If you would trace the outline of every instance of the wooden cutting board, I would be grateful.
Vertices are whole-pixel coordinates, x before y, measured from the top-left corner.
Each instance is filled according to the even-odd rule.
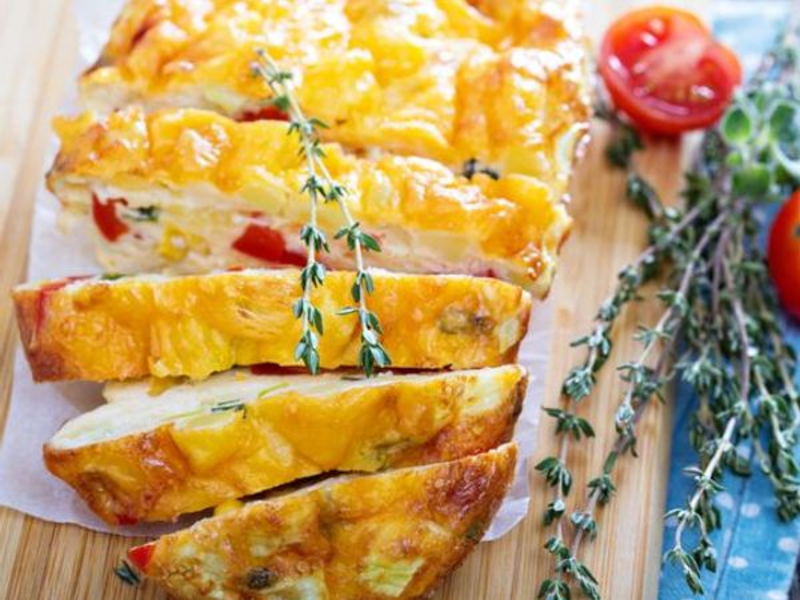
[[[33,201],[42,176],[44,152],[50,136],[49,122],[67,88],[76,54],[76,26],[67,0],[0,0],[0,261],[0,421],[6,416],[16,336],[8,290],[24,278]],[[644,244],[644,219],[624,202],[622,177],[606,168],[602,150],[607,132],[601,124],[593,128],[594,138],[574,180],[572,211],[576,221],[551,298],[555,317],[546,405],[556,405],[561,379],[579,355],[569,349],[569,341],[587,332],[597,306],[611,289],[618,268],[638,253]],[[134,588],[123,586],[111,572],[132,540],[44,522],[0,508],[0,597],[14,600],[147,599],[164,598],[152,585]],[[600,534],[585,557],[602,583],[605,598],[620,600],[656,597],[670,441],[671,407],[654,404],[642,423],[638,460],[625,459],[618,481],[619,495],[600,517]],[[532,504],[528,518],[501,541],[482,545],[446,583],[437,598],[449,600],[532,600],[540,582],[550,574],[553,565],[542,547],[550,532],[541,527],[541,514],[550,497],[539,476],[531,468]],[[613,436],[613,412],[622,390],[611,368],[600,380],[598,391],[582,408],[595,427],[599,437],[570,457],[580,498],[584,482],[597,472]],[[673,196],[680,181],[680,147],[663,141],[652,145],[643,158],[643,167],[667,197]],[[616,333],[616,347],[620,357],[631,357],[638,348],[631,338],[635,322],[653,320],[652,311],[637,306]],[[590,28],[596,36],[612,16],[637,2],[633,0],[594,1],[588,4]],[[551,428],[547,422],[540,433],[536,460],[553,452]],[[2,481],[0,485],[13,486],[14,481]]]

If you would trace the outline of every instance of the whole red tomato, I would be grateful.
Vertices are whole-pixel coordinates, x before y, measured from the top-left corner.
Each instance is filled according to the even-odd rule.
[[[779,213],[772,227],[769,238],[768,251],[768,257],[769,269],[778,291],[781,301],[788,312],[796,318],[800,320],[800,191],[796,191],[785,203]]]

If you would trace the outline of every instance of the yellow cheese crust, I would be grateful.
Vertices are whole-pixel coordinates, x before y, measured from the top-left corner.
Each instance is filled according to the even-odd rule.
[[[325,136],[354,148],[380,148],[394,152],[429,157],[454,166],[474,157],[507,173],[533,173],[563,192],[576,145],[587,129],[589,108],[585,50],[576,0],[210,0],[202,3],[186,0],[128,0],[98,61],[80,80],[85,104],[107,111],[138,101],[152,108],[171,106],[208,108],[235,116],[264,107],[270,94],[265,83],[250,74],[256,49],[267,49],[282,67],[294,72],[300,102],[305,111],[331,125]]]
[[[199,379],[234,366],[267,363],[298,365],[293,354],[301,333],[301,323],[293,316],[292,305],[300,295],[299,270],[253,270],[171,278],[151,276],[114,280],[59,281],[18,287],[13,291],[22,343],[36,381],[78,379],[100,381],[131,378],[181,376]],[[474,368],[512,363],[528,325],[532,298],[522,289],[496,280],[456,276],[419,276],[374,272],[375,292],[368,298],[369,309],[377,314],[384,331],[382,342],[396,368]],[[350,292],[356,275],[349,272],[331,272],[311,298],[324,315],[325,333],[320,339],[320,361],[323,369],[358,365],[361,332],[356,317],[336,313],[352,303]]]
[[[194,250],[192,238],[206,244],[201,223],[213,213],[258,212],[278,222],[294,244],[302,225],[309,220],[309,202],[301,191],[307,174],[296,135],[287,135],[288,124],[276,121],[238,123],[209,111],[169,110],[147,115],[139,108],[128,108],[103,118],[88,113],[76,118],[55,121],[62,146],[47,180],[50,188],[69,209],[77,196],[86,214],[95,190],[154,190],[149,201],[160,209],[165,231],[183,231],[186,244]],[[471,275],[480,269],[534,290],[540,297],[549,289],[559,248],[569,230],[571,221],[559,196],[540,181],[524,175],[506,175],[497,180],[480,173],[470,180],[426,159],[385,156],[371,161],[348,155],[336,143],[324,146],[326,165],[336,179],[348,188],[347,202],[354,217],[383,242],[384,252],[370,257],[375,265],[384,266],[381,261],[398,261],[397,254],[428,253],[427,272],[441,272],[442,264]],[[345,223],[335,202],[320,206],[319,221],[330,237]],[[172,208],[189,203],[206,189],[219,196],[217,203],[183,211]],[[346,252],[320,256],[337,268],[349,268],[353,259]],[[132,219],[126,237],[135,236],[138,224]],[[186,248],[176,258],[186,257]],[[173,193],[172,201],[163,197]]]
[[[43,450],[48,470],[71,485],[98,515],[112,525],[172,519],[303,478],[331,471],[373,472],[398,467],[440,462],[484,452],[510,439],[528,379],[522,367],[509,367],[423,376],[406,376],[359,381],[330,392],[320,389],[283,391],[266,388],[257,398],[243,398],[241,403],[212,403],[127,435],[105,439],[113,422],[123,423],[127,414],[143,412],[165,401],[148,397],[104,406],[69,422]],[[99,441],[72,446],[68,437],[78,432]],[[186,410],[191,403],[181,402],[173,410]]]
[[[457,461],[326,483],[316,488],[253,503],[207,520],[131,552],[131,559],[176,599],[224,598],[228,600],[277,599],[315,600],[319,599],[354,600],[414,599],[427,597],[446,574],[456,567],[482,537],[510,484],[516,459],[516,445],[506,445],[497,450]]]

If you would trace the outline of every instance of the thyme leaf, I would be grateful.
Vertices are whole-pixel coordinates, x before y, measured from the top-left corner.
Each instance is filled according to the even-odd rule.
[[[129,212],[129,216],[133,221],[148,222],[157,222],[159,218],[161,210],[158,206],[147,206],[145,207],[137,207]]]
[[[125,584],[131,586],[136,586],[141,583],[141,579],[137,572],[133,568],[126,560],[122,560],[120,564],[113,569],[114,574]]]
[[[494,180],[499,180],[501,176],[499,171],[487,165],[483,164],[475,158],[471,158],[464,162],[462,169],[462,173],[466,178],[471,180],[476,174],[484,174]]]
[[[210,408],[210,413],[239,412],[244,412],[246,416],[246,404],[240,400],[229,400],[220,402]]]

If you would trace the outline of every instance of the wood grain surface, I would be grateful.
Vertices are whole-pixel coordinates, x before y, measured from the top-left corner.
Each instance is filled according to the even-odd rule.
[[[70,80],[71,67],[76,55],[76,27],[68,0],[0,0],[0,273],[0,419],[5,420],[16,336],[8,290],[24,278],[33,201],[44,170],[43,157],[50,134],[50,121]],[[552,298],[555,320],[546,405],[556,405],[561,379],[579,355],[569,349],[569,341],[588,330],[596,307],[610,291],[619,267],[638,253],[644,244],[644,219],[622,201],[623,179],[606,168],[602,149],[606,132],[602,125],[593,127],[594,138],[574,180],[572,209],[577,224],[565,250]],[[29,600],[64,600],[149,599],[164,598],[153,586],[125,587],[111,572],[132,540],[38,520],[0,508],[0,599]],[[601,533],[585,557],[602,584],[604,598],[618,600],[656,597],[672,414],[669,405],[654,405],[642,422],[638,461],[626,457],[618,480],[619,494],[601,516]],[[550,496],[539,475],[530,470],[533,499],[528,518],[501,541],[482,545],[446,583],[436,598],[450,600],[531,600],[553,565],[542,547],[550,532],[541,526],[541,514]],[[599,390],[581,409],[594,425],[599,436],[569,457],[577,483],[575,497],[581,499],[585,482],[597,472],[613,437],[613,413],[622,389],[612,368],[600,379]],[[667,196],[673,196],[680,179],[680,148],[664,142],[651,145],[643,159],[643,168]],[[638,347],[630,338],[635,322],[652,320],[653,313],[636,306],[616,333],[616,350],[621,358],[631,357]],[[588,23],[595,32],[633,1],[611,0],[590,2]],[[554,451],[550,425],[545,424],[538,441],[537,459]],[[2,481],[0,485],[14,486],[14,481]]]

